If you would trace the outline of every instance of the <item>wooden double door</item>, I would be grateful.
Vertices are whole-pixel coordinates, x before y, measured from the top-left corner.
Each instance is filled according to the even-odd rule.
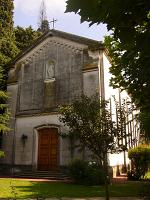
[[[59,144],[58,129],[54,128],[44,128],[40,130],[39,129],[38,142],[38,170],[45,171],[56,171],[58,170],[58,166],[59,148]]]

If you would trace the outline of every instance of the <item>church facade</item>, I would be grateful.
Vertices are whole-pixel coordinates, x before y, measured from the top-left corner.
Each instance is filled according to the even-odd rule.
[[[109,86],[109,69],[110,63],[106,56],[104,45],[100,42],[74,35],[55,30],[51,30],[42,36],[32,45],[18,56],[13,62],[9,73],[8,82],[9,104],[11,112],[11,116],[10,125],[11,131],[3,136],[3,141],[2,148],[5,152],[6,156],[0,162],[8,166],[14,166],[18,170],[29,170],[54,171],[67,166],[71,159],[70,146],[67,138],[60,137],[60,133],[67,131],[63,124],[59,121],[58,106],[70,103],[77,97],[84,93],[89,96],[99,91],[100,96],[107,98],[111,95],[111,90]],[[76,157],[82,156],[76,151]]]

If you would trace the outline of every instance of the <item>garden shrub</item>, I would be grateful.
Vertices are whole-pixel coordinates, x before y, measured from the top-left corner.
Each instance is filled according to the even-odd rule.
[[[5,153],[2,151],[0,151],[0,158],[5,156]]]
[[[71,177],[72,178],[77,182],[82,183],[83,181],[84,180],[85,180],[87,168],[87,164],[86,162],[79,159],[76,159],[72,161],[69,165],[69,174]]]
[[[147,172],[150,166],[150,145],[142,145],[140,146],[139,146],[129,150],[128,155],[128,156],[132,163],[132,170],[128,172],[128,178],[131,179],[138,180],[142,178],[144,178],[145,173]]]
[[[102,166],[99,165],[95,162],[91,162],[87,163],[87,171],[86,171],[87,173],[85,179],[85,184],[91,185],[95,185],[104,184],[104,174]]]
[[[147,183],[142,184],[142,187],[140,188],[139,195],[143,200],[150,200],[150,183],[149,182]]]
[[[101,166],[94,162],[89,162],[77,159],[76,159],[72,161],[69,166],[69,170],[71,178],[75,180],[77,183],[82,184],[89,185],[93,185],[104,184],[104,175],[103,170]]]

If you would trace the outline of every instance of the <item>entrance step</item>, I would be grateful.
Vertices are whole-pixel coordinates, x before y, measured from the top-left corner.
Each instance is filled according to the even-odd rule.
[[[42,179],[57,180],[70,180],[70,177],[65,174],[61,172],[57,172],[45,171],[31,171],[27,172],[19,172],[14,175],[15,178],[22,178],[37,179]]]

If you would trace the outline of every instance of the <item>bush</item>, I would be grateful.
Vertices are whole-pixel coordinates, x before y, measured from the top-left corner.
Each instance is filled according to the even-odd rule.
[[[139,180],[139,177],[140,179],[138,172],[137,174],[136,170],[131,170],[127,171],[127,176],[128,180]]]
[[[71,162],[69,166],[69,170],[71,178],[75,180],[77,183],[82,184],[89,185],[93,185],[104,184],[104,175],[103,170],[101,166],[94,162],[89,162],[77,159]]]
[[[72,178],[77,182],[82,183],[83,180],[85,180],[87,168],[87,163],[84,161],[77,159],[75,160],[74,160],[70,163],[69,168],[69,174],[71,177]]]
[[[150,200],[150,183],[146,183],[142,184],[142,186],[140,190],[140,194],[139,192],[140,197],[144,200]]]
[[[2,151],[0,151],[0,158],[3,157],[5,157],[5,153]]]
[[[130,179],[134,179],[138,180],[142,178],[144,178],[145,173],[147,172],[150,166],[150,146],[148,145],[142,145],[140,146],[139,146],[135,148],[129,150],[128,155],[129,159],[131,159],[132,165],[132,170],[128,172],[128,178]]]
[[[99,165],[95,162],[91,162],[87,163],[87,172],[85,180],[85,184],[91,185],[95,185],[104,184],[104,174],[102,166]]]

